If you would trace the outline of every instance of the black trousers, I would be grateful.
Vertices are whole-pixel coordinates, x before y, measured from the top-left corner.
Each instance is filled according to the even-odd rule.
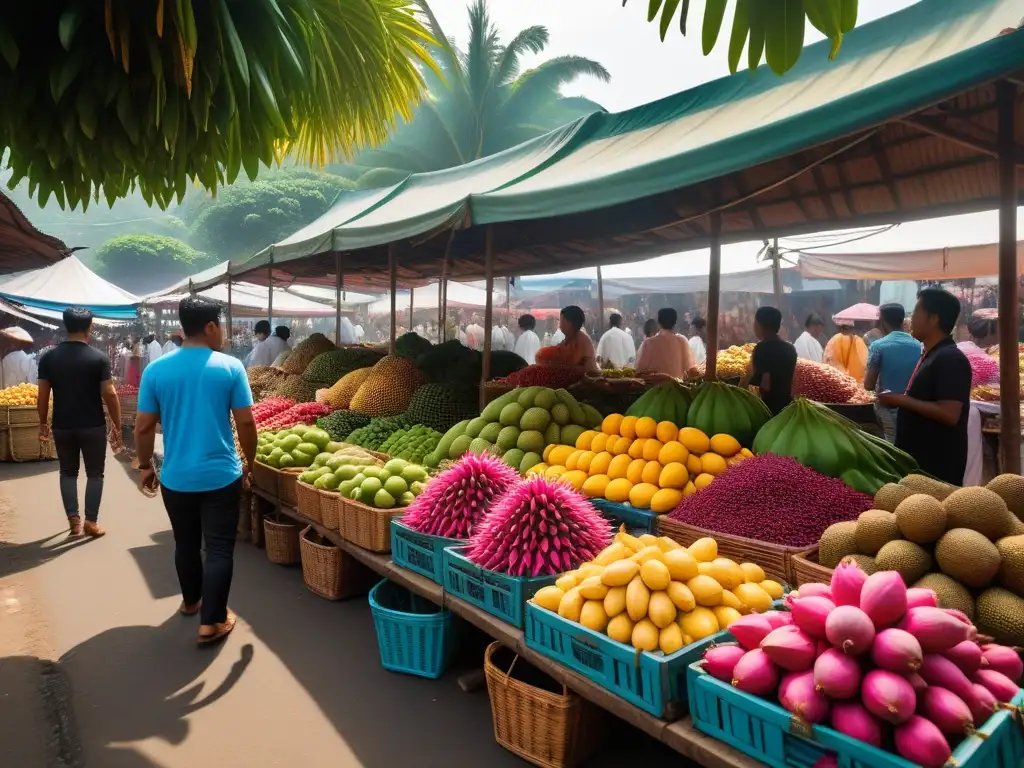
[[[162,487],[162,496],[171,524],[175,541],[175,564],[184,602],[192,605],[202,600],[201,623],[208,625],[225,622],[227,614],[227,606],[233,571],[233,556],[236,537],[239,503],[242,482],[241,477],[230,485],[216,490],[199,492],[181,492]],[[202,554],[205,545],[205,567]]]
[[[53,436],[59,464],[60,478],[60,492],[67,517],[79,517],[79,507],[77,481],[83,458],[87,479],[85,493],[85,516],[87,521],[97,522],[103,489],[105,461],[107,450],[107,431],[105,426],[77,429],[53,429]]]

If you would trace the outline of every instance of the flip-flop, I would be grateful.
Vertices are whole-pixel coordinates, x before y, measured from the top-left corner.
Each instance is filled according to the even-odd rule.
[[[201,601],[198,602],[190,606],[183,601],[179,607],[179,613],[184,616],[193,616],[199,613],[201,606]]]
[[[197,644],[201,646],[213,644],[220,641],[232,632],[236,625],[237,617],[232,611],[228,610],[225,622],[213,625],[216,632],[206,635],[200,633],[197,638]]]

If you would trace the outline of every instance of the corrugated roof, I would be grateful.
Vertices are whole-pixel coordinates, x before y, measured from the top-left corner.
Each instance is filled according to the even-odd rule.
[[[18,206],[0,191],[0,273],[8,273],[36,269],[48,266],[67,256],[70,252],[67,246],[59,239],[44,234],[34,227]]]

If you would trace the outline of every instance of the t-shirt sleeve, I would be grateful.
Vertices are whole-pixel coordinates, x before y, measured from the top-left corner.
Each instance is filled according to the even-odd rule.
[[[963,354],[947,354],[935,378],[935,401],[953,401],[962,402],[969,399],[972,379],[972,373],[969,361]]]
[[[232,410],[250,407],[254,404],[250,387],[244,367],[239,363],[236,360],[232,366],[234,375],[232,381],[232,388],[230,400],[230,406]]]
[[[105,382],[111,379],[111,372],[110,361],[105,355],[101,355],[100,360],[100,382]]]
[[[878,342],[870,344],[868,358],[867,367],[876,369],[881,366],[882,358],[882,346]]]
[[[137,397],[137,410],[144,413],[159,414],[160,410],[155,385],[156,374],[154,373],[155,369],[147,367],[143,372],[140,383],[139,390]]]
[[[752,376],[751,374],[750,385],[759,386],[761,381],[765,363],[764,357],[765,353],[764,347],[759,342],[755,347],[752,354],[751,360]]]
[[[50,366],[48,362],[50,355],[49,353],[43,355],[39,358],[37,376],[38,380],[50,381]]]

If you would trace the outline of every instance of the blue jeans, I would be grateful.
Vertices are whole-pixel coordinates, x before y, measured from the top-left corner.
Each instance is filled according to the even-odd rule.
[[[877,417],[882,427],[885,440],[891,443],[895,444],[896,421],[897,417],[897,409],[874,403],[874,409]]]

